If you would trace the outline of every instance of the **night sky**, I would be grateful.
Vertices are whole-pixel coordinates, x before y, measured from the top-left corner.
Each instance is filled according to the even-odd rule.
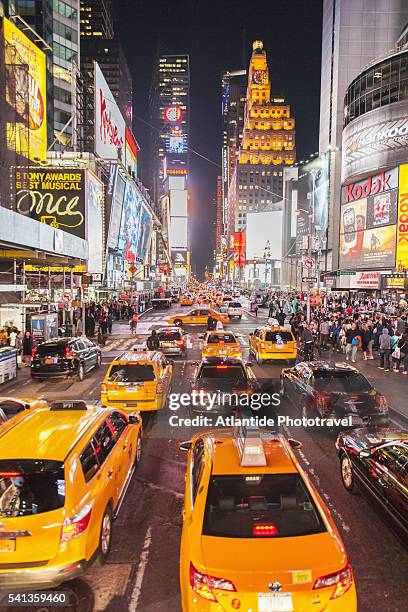
[[[254,39],[262,40],[266,49],[272,87],[272,95],[285,95],[296,119],[297,159],[301,160],[318,149],[322,0],[273,0],[245,2],[238,0],[114,0],[116,15],[116,29],[123,46],[133,78],[134,102],[134,133],[141,147],[141,163],[143,179],[143,165],[148,146],[148,128],[139,118],[148,122],[148,95],[153,65],[159,44],[162,53],[186,53],[190,55],[191,84],[190,99],[190,147],[220,165],[222,139],[220,75],[223,70],[247,68]],[[216,189],[216,176],[221,173],[221,168],[192,154],[190,168],[190,185],[193,207],[192,242],[193,258],[199,274],[209,262],[213,246],[211,232],[215,211],[211,205]]]

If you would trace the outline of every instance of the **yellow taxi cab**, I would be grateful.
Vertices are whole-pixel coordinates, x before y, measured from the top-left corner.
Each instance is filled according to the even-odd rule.
[[[98,557],[104,562],[110,552],[113,519],[118,513],[134,470],[141,457],[142,441],[141,419],[138,414],[129,415],[119,409],[106,409],[75,400],[50,403],[50,407],[22,413],[0,433],[0,589],[43,588],[55,587],[84,573],[89,565]]]
[[[195,308],[184,314],[177,314],[167,319],[167,323],[178,326],[189,325],[206,325],[210,314],[213,318],[222,323],[228,323],[229,319],[228,315],[207,307],[201,307],[199,308]]]
[[[192,306],[194,302],[193,297],[189,295],[182,295],[180,299],[180,305],[183,306]]]
[[[182,443],[179,449],[188,451],[180,556],[180,581],[183,612],[257,611],[357,612],[356,592],[352,571],[343,542],[326,506],[300,466],[291,448],[302,446],[294,440],[287,441],[281,436],[241,426],[235,431],[221,430],[196,434],[191,441]]]
[[[255,356],[257,363],[261,365],[264,361],[271,360],[296,360],[297,352],[297,345],[292,332],[289,328],[264,326],[257,329],[252,333],[249,334],[249,351]]]
[[[101,401],[103,406],[115,406],[126,410],[155,411],[165,408],[167,403],[167,397],[171,386],[173,361],[168,359],[159,351],[143,350],[127,351],[113,360],[109,366],[102,384],[101,393]]]
[[[242,355],[241,346],[236,337],[232,332],[210,331],[203,336],[202,350],[202,358],[209,357],[214,357],[218,356],[223,357],[241,357]]]
[[[42,399],[30,397],[14,397],[0,396],[0,426],[4,423],[8,422],[13,419],[18,415],[28,410],[33,410],[46,407],[48,405],[46,401]]]

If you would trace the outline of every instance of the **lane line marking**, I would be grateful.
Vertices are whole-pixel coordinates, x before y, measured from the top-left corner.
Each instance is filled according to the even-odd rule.
[[[135,584],[131,594],[128,611],[131,612],[135,612],[137,609],[141,593],[142,585],[145,572],[149,557],[150,548],[152,539],[152,529],[149,525],[145,537],[138,567],[137,572]]]

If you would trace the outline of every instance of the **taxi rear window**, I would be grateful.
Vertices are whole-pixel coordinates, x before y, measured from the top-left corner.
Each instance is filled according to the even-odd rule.
[[[201,369],[197,379],[201,384],[206,381],[211,382],[211,381],[218,382],[227,382],[231,384],[247,383],[247,378],[244,369],[241,365],[204,365]]]
[[[266,341],[274,343],[279,343],[280,341],[285,342],[293,341],[293,337],[290,331],[284,331],[274,332],[268,331],[270,332],[266,332],[265,338],[265,342]]]
[[[208,338],[207,342],[210,344],[216,344],[220,342],[231,343],[236,343],[236,341],[235,337],[231,334],[219,334],[215,335],[210,335]]]
[[[57,342],[53,343],[49,343],[41,344],[38,347],[38,354],[41,356],[48,355],[46,356],[59,355],[64,355],[68,345],[62,342]]]
[[[0,460],[0,517],[14,517],[35,515],[62,508],[65,501],[65,483],[63,463],[58,461],[26,459],[22,460]]]
[[[111,369],[109,375],[109,380],[115,382],[128,382],[133,383],[155,381],[155,374],[153,366],[149,364],[114,364]]]
[[[327,530],[307,489],[299,475],[295,474],[252,474],[244,475],[212,476],[207,497],[203,528],[203,535],[223,537],[243,538],[266,537],[292,537],[320,533]]]
[[[174,331],[170,332],[171,331],[167,331],[165,332],[158,332],[157,334],[159,341],[175,341],[180,340],[182,334],[178,331]]]

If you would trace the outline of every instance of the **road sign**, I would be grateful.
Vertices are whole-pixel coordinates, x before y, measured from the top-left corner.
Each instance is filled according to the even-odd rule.
[[[313,283],[317,282],[317,277],[302,277],[302,282],[309,283]]]
[[[303,264],[306,269],[310,269],[314,268],[315,264],[315,262],[313,258],[311,257],[305,257],[303,261]]]

